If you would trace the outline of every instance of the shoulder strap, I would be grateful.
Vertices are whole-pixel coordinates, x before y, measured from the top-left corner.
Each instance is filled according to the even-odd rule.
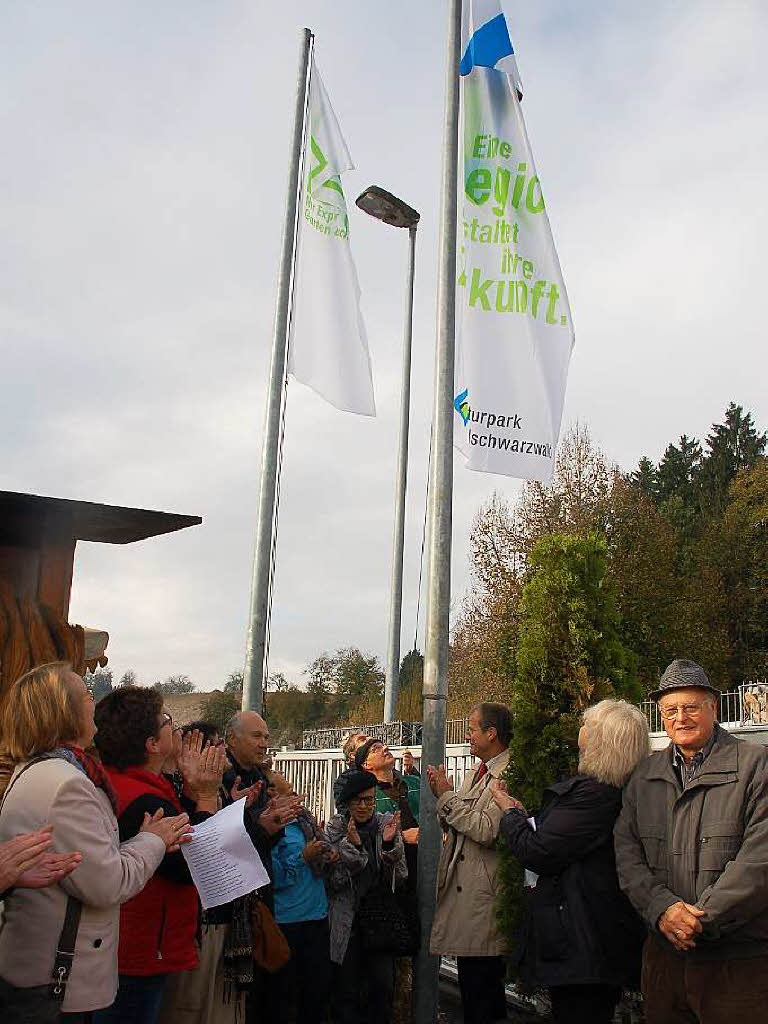
[[[24,765],[11,781],[6,789],[1,802],[0,803],[0,813],[2,809],[9,794],[12,789],[21,776],[31,767],[36,764],[48,759],[43,754],[30,760]]]
[[[73,896],[68,895],[64,924],[59,937],[49,992],[50,999],[59,1002],[63,1000],[71,971],[82,908],[82,903]],[[44,754],[30,760],[19,770],[7,788],[0,803],[0,814],[11,790],[22,775],[33,765],[49,759]]]
[[[63,1001],[74,958],[74,953],[82,909],[82,903],[72,896],[68,896],[67,905],[64,923],[59,937],[49,992],[50,998],[55,1001]]]

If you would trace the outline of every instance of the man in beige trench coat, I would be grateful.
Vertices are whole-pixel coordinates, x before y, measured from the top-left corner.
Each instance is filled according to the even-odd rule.
[[[495,911],[499,854],[495,848],[502,812],[491,796],[490,783],[503,774],[508,764],[511,721],[509,710],[501,704],[481,703],[472,710],[468,723],[468,737],[471,753],[480,759],[480,766],[467,774],[458,793],[442,767],[428,767],[429,785],[437,799],[436,807],[444,839],[438,871],[437,902],[429,946],[432,953],[457,957],[459,983],[465,1024],[487,1024],[506,1019],[504,984],[504,962],[505,944],[497,926]]]

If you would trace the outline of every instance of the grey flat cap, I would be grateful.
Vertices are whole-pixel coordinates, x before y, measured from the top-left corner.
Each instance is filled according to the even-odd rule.
[[[704,669],[694,661],[683,659],[675,659],[666,669],[661,678],[659,687],[649,693],[649,699],[658,700],[664,693],[687,688],[699,688],[708,690],[718,698],[721,692],[712,685]]]

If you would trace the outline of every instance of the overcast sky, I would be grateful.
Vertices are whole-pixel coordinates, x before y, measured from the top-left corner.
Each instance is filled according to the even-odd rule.
[[[108,629],[110,663],[117,675],[133,667],[142,682],[184,672],[205,690],[220,684],[243,660],[267,373],[300,28],[306,24],[317,33],[316,57],[357,168],[344,177],[348,197],[377,182],[420,209],[415,316],[411,449],[402,648],[413,642],[432,395],[445,15],[439,0],[281,0],[35,0],[6,0],[0,7],[0,287],[2,488],[202,515],[203,526],[129,547],[78,545],[70,621]],[[600,0],[505,2],[525,89],[524,110],[572,308],[576,337],[563,424],[583,420],[610,457],[627,469],[683,432],[701,437],[731,399],[754,411],[759,426],[768,427],[764,265],[759,240],[768,237],[765,185],[768,175],[768,5],[758,0],[629,3]],[[320,652],[351,644],[385,656],[406,237],[353,211],[351,232],[372,353],[379,416],[373,420],[341,414],[298,383],[290,385],[270,668],[300,682],[303,667]],[[466,587],[469,527],[474,513],[495,489],[514,498],[517,481],[465,471],[456,457],[453,551],[454,611]]]

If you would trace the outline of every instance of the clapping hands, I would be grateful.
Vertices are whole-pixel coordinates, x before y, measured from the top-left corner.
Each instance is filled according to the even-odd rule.
[[[270,835],[274,835],[288,824],[296,819],[300,810],[304,797],[296,794],[286,794],[281,796],[270,799],[258,818],[259,825]]]
[[[245,797],[246,801],[245,807],[250,808],[256,801],[262,792],[264,784],[263,780],[258,780],[249,787],[241,787],[241,777],[237,776],[230,792],[231,799],[234,802]]]
[[[442,764],[438,768],[430,764],[427,768],[427,775],[430,788],[435,797],[439,798],[446,793],[454,791],[454,783],[453,776],[447,778],[445,768]]]
[[[384,826],[382,830],[382,836],[383,842],[388,843],[393,841],[400,827],[401,817],[400,811],[397,811],[389,821]]]
[[[501,779],[495,779],[490,785],[490,789],[492,797],[496,804],[505,812],[511,809],[518,809],[524,811],[524,805],[518,800],[510,795],[506,783]]]
[[[14,886],[29,888],[42,888],[59,881],[74,870],[82,860],[81,853],[51,853],[53,825],[49,825],[35,832],[20,835],[7,842],[0,844],[0,892]]]

